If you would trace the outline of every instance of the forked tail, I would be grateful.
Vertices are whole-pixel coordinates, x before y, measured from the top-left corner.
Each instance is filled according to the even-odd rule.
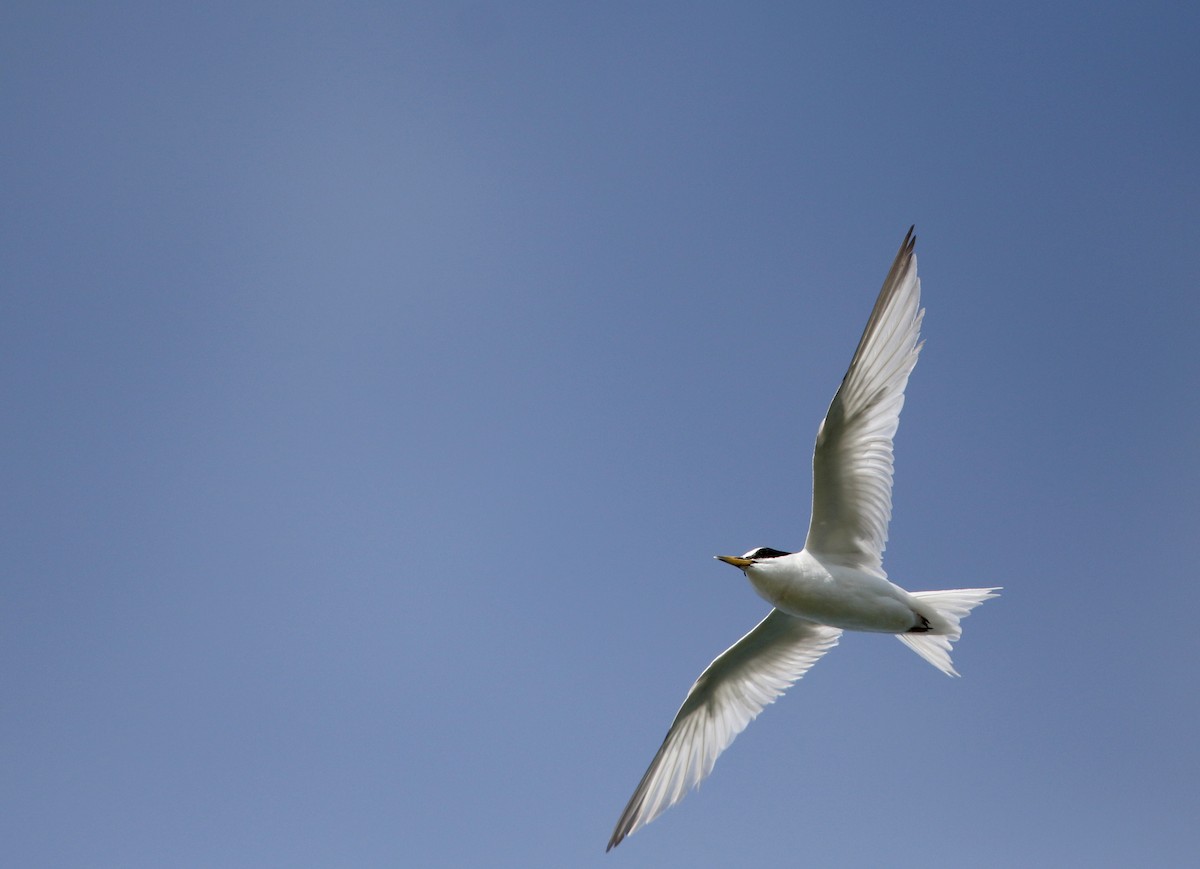
[[[996,597],[1000,588],[962,589],[914,592],[912,596],[920,600],[919,608],[932,625],[929,632],[896,634],[898,638],[923,658],[949,676],[959,676],[952,664],[950,654],[952,644],[961,637],[960,620],[968,615],[972,609],[987,600]]]

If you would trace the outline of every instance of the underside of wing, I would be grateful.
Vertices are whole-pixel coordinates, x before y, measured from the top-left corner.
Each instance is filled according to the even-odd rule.
[[[893,443],[908,379],[920,351],[919,334],[924,311],[920,307],[920,285],[914,251],[915,237],[910,227],[884,283],[847,372],[818,431],[813,463],[813,500],[812,517],[805,548],[829,560],[880,572],[891,512],[891,494],[893,475]]]
[[[673,805],[709,774],[718,756],[765,706],[772,702],[806,672],[814,662],[837,643],[841,630],[796,618],[774,609],[763,621],[710,664],[693,685],[659,749],[617,823],[607,848],[611,850],[626,837]]]

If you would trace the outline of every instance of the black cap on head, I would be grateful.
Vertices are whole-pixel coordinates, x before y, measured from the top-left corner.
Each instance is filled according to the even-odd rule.
[[[775,558],[792,554],[787,552],[782,551],[767,547],[759,547],[747,553],[744,557],[748,558],[757,559]]]

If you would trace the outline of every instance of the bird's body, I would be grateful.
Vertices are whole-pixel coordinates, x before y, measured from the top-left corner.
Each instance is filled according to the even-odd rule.
[[[745,573],[758,594],[778,609],[792,616],[847,630],[898,634],[914,630],[928,631],[928,616],[909,593],[877,573],[853,567],[823,562],[817,557],[802,549],[800,552],[754,562],[745,567]]]
[[[608,849],[675,803],[710,772],[717,757],[747,724],[839,641],[843,630],[891,633],[940,670],[956,676],[949,652],[961,633],[959,621],[999,589],[979,588],[909,592],[888,580],[881,564],[891,510],[892,446],[908,378],[917,360],[923,311],[911,228],[889,271],[849,367],[819,429],[813,459],[812,516],[804,549],[792,553],[761,547],[740,556],[716,556],[742,570],[758,594],[772,605],[772,611],[752,630],[710,664],[693,685],[659,749],[617,823]]]

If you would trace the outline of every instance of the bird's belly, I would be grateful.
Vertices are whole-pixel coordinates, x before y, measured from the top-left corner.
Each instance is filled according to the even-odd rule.
[[[866,572],[845,568],[828,568],[808,555],[808,563],[801,561],[795,570],[750,577],[760,595],[779,609],[798,617],[849,630],[891,633],[903,633],[913,628],[916,617],[905,592],[885,579]]]

